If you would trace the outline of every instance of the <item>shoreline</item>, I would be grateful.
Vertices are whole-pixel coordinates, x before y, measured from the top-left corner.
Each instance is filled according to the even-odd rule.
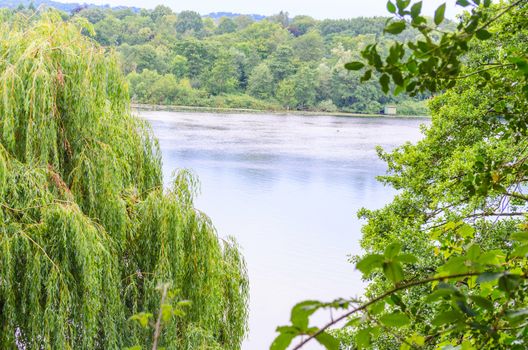
[[[234,108],[209,107],[193,106],[164,105],[131,103],[130,106],[132,110],[166,111],[170,112],[213,113],[249,114],[261,114],[286,115],[315,116],[326,116],[349,117],[380,118],[380,117],[393,119],[404,118],[429,119],[431,116],[406,115],[368,114],[345,112],[304,111],[292,110],[260,110],[256,109]]]

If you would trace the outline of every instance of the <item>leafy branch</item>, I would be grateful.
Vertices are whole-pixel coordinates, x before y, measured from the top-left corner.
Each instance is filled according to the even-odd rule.
[[[344,320],[358,312],[366,309],[370,306],[398,292],[403,290],[437,281],[444,281],[452,279],[475,276],[481,275],[479,274],[481,273],[472,272],[468,273],[456,274],[448,276],[437,276],[399,285],[392,289],[372,299],[366,303],[347,312],[325,325],[320,329],[305,339],[299,344],[292,349],[295,350],[301,349],[305,344],[327,331],[330,327]]]

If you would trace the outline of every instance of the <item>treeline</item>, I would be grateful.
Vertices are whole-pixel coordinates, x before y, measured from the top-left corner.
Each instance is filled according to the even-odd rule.
[[[403,95],[397,97],[384,95],[377,82],[360,83],[360,74],[346,71],[343,64],[358,58],[361,50],[368,44],[377,42],[379,47],[387,47],[392,39],[404,41],[415,38],[415,32],[408,31],[391,38],[384,36],[383,30],[386,18],[359,18],[347,20],[316,20],[307,16],[298,16],[291,19],[284,12],[261,21],[254,21],[250,16],[224,17],[215,20],[187,10],[177,14],[168,7],[158,6],[152,10],[142,10],[138,13],[131,10],[118,10],[94,8],[80,9],[73,15],[84,17],[93,24],[96,40],[103,45],[116,48],[122,59],[124,72],[129,80],[132,100],[140,103],[266,109],[286,109],[377,113],[387,104],[398,104],[400,114],[427,114],[424,101],[427,96],[410,97]]]

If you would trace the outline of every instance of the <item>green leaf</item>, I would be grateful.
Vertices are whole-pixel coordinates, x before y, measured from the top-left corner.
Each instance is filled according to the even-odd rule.
[[[328,350],[339,350],[340,343],[336,338],[329,334],[325,332],[323,332],[315,337],[316,340]]]
[[[451,274],[460,274],[465,273],[469,271],[469,266],[466,265],[466,258],[464,257],[458,256],[456,257],[452,257],[443,265],[438,268],[439,273],[440,272],[445,272]]]
[[[387,4],[387,10],[391,13],[396,13],[396,6],[390,1],[388,1]]]
[[[321,302],[317,301],[305,301],[295,305],[292,309],[291,314],[291,319],[292,325],[304,331],[308,328],[309,321],[309,317],[322,306]]]
[[[389,327],[401,327],[409,324],[411,322],[410,321],[409,317],[405,314],[401,312],[397,312],[397,313],[382,315],[379,319],[382,324]]]
[[[161,310],[162,320],[165,324],[166,323],[172,318],[173,314],[173,309],[172,305],[168,304],[164,304],[162,305],[161,306]]]
[[[153,314],[151,313],[149,313],[141,312],[130,317],[129,320],[136,321],[144,328],[148,328],[148,323],[151,318],[153,318]]]
[[[456,3],[457,5],[461,6],[466,7],[470,5],[470,2],[467,0],[457,0]]]
[[[365,82],[371,79],[372,75],[372,70],[368,70],[366,71],[365,71],[364,75],[361,77],[360,82]]]
[[[297,335],[298,334],[292,333],[281,333],[280,335],[276,337],[270,347],[270,350],[286,350],[289,345],[290,345],[292,341]]]
[[[521,242],[528,242],[528,231],[519,231],[521,232],[516,232],[511,235],[511,239]]]
[[[504,274],[503,276],[499,278],[498,287],[502,290],[508,293],[510,293],[516,290],[520,283],[520,276],[516,275]]]
[[[475,36],[480,40],[486,40],[492,37],[492,34],[488,31],[484,29],[482,29],[477,31],[476,30]]]
[[[360,271],[365,275],[369,274],[373,270],[377,268],[381,268],[384,260],[383,256],[379,254],[371,254],[373,255],[368,255],[361,260],[356,264],[356,268]]]
[[[389,89],[390,78],[389,77],[387,74],[383,74],[379,79],[380,84],[384,93],[388,93]]]
[[[411,16],[414,20],[416,18],[420,15],[422,8],[422,1],[419,1],[411,6]]]
[[[392,294],[390,298],[393,303],[398,306],[403,310],[405,311],[406,307],[406,306],[403,302],[401,298],[396,294]]]
[[[464,317],[462,313],[458,311],[454,310],[449,310],[440,313],[433,319],[431,323],[435,326],[439,327],[446,324],[450,324],[460,320],[464,319]]]
[[[410,254],[400,254],[394,259],[397,261],[404,263],[415,263],[417,262],[417,258],[414,255]]]
[[[489,300],[483,297],[479,296],[470,296],[470,298],[476,305],[480,307],[488,310],[491,311],[494,309],[493,303]]]
[[[375,315],[379,314],[384,311],[385,307],[385,302],[383,301],[379,301],[370,306],[368,310],[370,314]]]
[[[345,68],[348,70],[356,71],[361,69],[365,66],[364,63],[357,61],[353,61],[355,62],[350,62],[345,64]]]
[[[400,15],[402,15],[404,10],[407,8],[410,3],[411,0],[396,0],[396,2],[399,12]]]
[[[400,252],[401,248],[401,244],[397,242],[394,242],[387,246],[385,250],[384,255],[387,258],[392,258],[394,257]]]
[[[434,17],[434,22],[436,25],[440,25],[444,20],[445,16],[446,5],[445,3],[441,5],[440,5],[435,12]]]
[[[524,245],[522,245],[518,247],[517,247],[513,250],[512,255],[514,257],[526,257],[528,254],[528,244]]]
[[[461,237],[466,238],[473,238],[475,233],[475,229],[471,226],[467,224],[464,224],[460,226],[456,231]]]
[[[361,317],[356,317],[349,320],[348,320],[344,327],[354,327],[358,325],[362,319]]]
[[[471,317],[475,316],[476,314],[469,306],[466,302],[465,300],[460,300],[456,301],[456,304],[460,310],[464,312],[467,315]]]
[[[479,258],[481,251],[480,246],[476,245],[477,244],[472,244],[469,248],[466,255],[468,259],[474,262],[476,262]]]
[[[404,21],[397,21],[391,23],[385,27],[384,31],[388,33],[396,35],[401,33],[402,32],[406,29],[406,22]]]
[[[355,336],[356,346],[360,349],[364,349],[369,347],[371,343],[371,335],[370,331],[372,331],[368,328],[366,328],[358,331]]]
[[[478,276],[477,281],[479,283],[484,283],[493,281],[499,279],[502,275],[503,277],[503,273],[499,272],[484,272]]]
[[[397,283],[403,280],[404,277],[403,270],[400,263],[392,261],[387,262],[383,263],[383,270],[384,274],[388,279],[394,283]]]
[[[504,261],[505,253],[499,250],[493,250],[482,253],[476,260],[477,262],[483,265],[497,265],[502,264],[500,263]]]

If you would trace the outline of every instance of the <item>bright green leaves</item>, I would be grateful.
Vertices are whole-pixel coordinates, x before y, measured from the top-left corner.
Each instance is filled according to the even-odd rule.
[[[380,317],[379,320],[382,324],[388,327],[402,327],[407,325],[411,322],[409,318],[405,313],[401,312],[397,312],[390,314],[386,314]]]
[[[394,283],[398,283],[404,279],[404,275],[402,263],[416,263],[416,258],[410,254],[400,254],[401,246],[399,243],[393,243],[387,246],[383,255],[379,254],[373,254],[365,256],[364,258],[357,263],[356,268],[362,272],[365,276],[370,274],[373,271],[377,269],[381,269],[386,278]]]
[[[441,24],[444,20],[445,18],[446,4],[444,3],[437,8],[434,15],[434,22],[437,26]]]
[[[356,264],[356,268],[361,271],[364,275],[368,275],[369,274],[374,270],[381,267],[385,258],[384,257],[383,255],[377,254],[371,254],[364,257]]]
[[[471,12],[464,17],[455,31],[446,31],[444,26],[449,26],[446,20],[446,3],[440,5],[435,11],[432,24],[421,14],[423,5],[422,1],[418,1],[409,6],[411,2],[402,0],[394,2],[390,0],[387,4],[387,8],[390,13],[394,14],[395,18],[387,22],[384,32],[395,35],[401,34],[407,29],[413,29],[421,33],[421,38],[407,43],[408,48],[405,56],[396,61],[390,56],[382,58],[385,54],[376,48],[367,47],[362,51],[362,55],[370,66],[375,69],[378,77],[386,75],[383,79],[379,78],[382,89],[386,94],[390,89],[391,79],[395,86],[395,93],[407,92],[412,95],[425,91],[436,92],[455,86],[460,75],[464,68],[464,64],[460,58],[470,50],[470,42],[474,39],[481,41],[492,39],[492,31],[489,27],[490,13],[492,7],[490,1],[484,2],[480,7],[480,2],[463,0],[458,2],[461,6],[472,6]],[[484,81],[489,80],[490,74],[486,69],[478,72]],[[495,63],[497,69],[504,66],[499,63]],[[401,44],[396,41],[391,48]],[[406,64],[410,62],[414,62],[410,67]],[[493,70],[494,66],[488,69]]]
[[[402,33],[406,28],[406,22],[404,21],[395,21],[397,22],[392,22],[385,27],[384,31],[391,34],[396,35]]]
[[[382,266],[383,272],[384,274],[388,279],[394,283],[397,283],[403,280],[404,276],[403,269],[401,265],[401,264],[396,261],[385,261]]]
[[[372,334],[370,333],[371,329],[366,328],[368,329],[362,329],[357,332],[355,336],[355,342],[356,346],[360,349],[366,349],[371,343]]]
[[[445,325],[454,324],[460,321],[463,321],[465,317],[464,316],[460,311],[456,310],[446,310],[448,311],[443,311],[439,313],[435,316],[431,322],[431,324],[435,326],[436,327],[440,327]]]
[[[521,231],[512,234],[511,239],[519,243],[515,248],[512,253],[512,256],[515,257],[525,258],[528,257],[528,231]]]
[[[270,350],[283,350],[287,349],[295,337],[299,336],[298,330],[293,327],[284,326],[276,328],[276,331],[280,333],[274,340],[271,345]]]
[[[411,6],[411,12],[410,10],[411,17],[414,21],[415,20],[420,16],[422,8],[422,1],[419,1],[417,2]]]
[[[403,16],[406,14],[406,10],[407,8],[411,2],[411,0],[396,0],[396,4],[398,9],[398,14],[399,16]]]
[[[499,268],[501,263],[504,263],[505,259],[505,255],[502,251],[496,250],[482,252],[479,246],[474,244],[470,246],[465,254],[458,256],[453,256],[443,265],[438,268],[438,272],[440,276],[447,275],[452,275],[468,273],[473,273],[471,272],[480,273],[489,268]]]
[[[328,333],[324,332],[321,333],[315,336],[315,339],[323,346],[328,350],[339,350],[340,348],[340,342],[333,336]]]
[[[437,228],[431,232],[431,239],[438,242],[440,244],[435,249],[435,254],[437,255],[441,254],[443,258],[448,258],[454,254],[458,254],[462,252],[461,246],[468,244],[473,240],[475,233],[475,229],[470,225],[463,222],[448,222]]]
[[[328,350],[339,350],[339,341],[333,336],[325,331],[321,331],[316,327],[309,327],[309,317],[318,310],[328,307],[333,308],[339,308],[346,307],[349,303],[337,300],[336,302],[325,304],[318,301],[306,301],[299,303],[292,308],[290,319],[292,325],[278,327],[276,330],[279,334],[274,340],[271,346],[270,350],[285,350],[297,336],[311,336]]]
[[[161,295],[161,299],[159,309],[155,318],[152,313],[142,312],[134,315],[129,318],[129,321],[135,321],[143,328],[152,330],[153,334],[153,343],[158,343],[160,334],[162,329],[167,326],[176,318],[183,318],[186,314],[184,310],[191,306],[191,302],[187,300],[176,301],[177,298],[180,291],[176,290],[170,289],[170,284],[166,283],[164,284],[160,284],[157,289],[158,289]],[[134,349],[138,346],[136,346],[127,349]],[[158,349],[162,349],[159,346]]]
[[[153,315],[154,314],[150,313],[141,312],[130,317],[129,320],[132,321],[136,321],[140,326],[144,328],[148,328],[149,326],[150,321],[153,319]]]
[[[388,12],[392,13],[393,14],[397,13],[396,12],[396,7],[393,2],[389,0],[387,3],[386,7],[387,7]]]
[[[299,331],[307,331],[309,322],[309,317],[320,308],[322,307],[321,302],[315,301],[304,301],[294,306],[291,312],[291,316],[290,320],[292,324],[292,326],[296,327]]]

